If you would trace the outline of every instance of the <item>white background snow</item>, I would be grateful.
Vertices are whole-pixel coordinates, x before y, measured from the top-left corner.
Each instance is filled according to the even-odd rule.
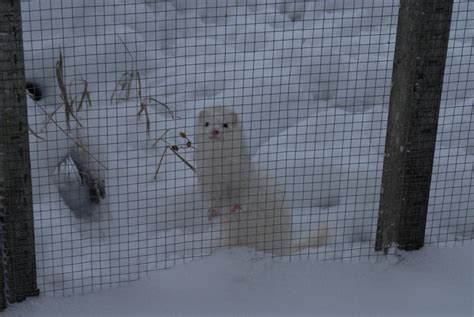
[[[330,311],[332,305],[347,313],[355,306],[342,301],[358,290],[357,275],[371,295],[387,290],[389,298],[403,294],[408,299],[410,293],[389,291],[395,275],[408,282],[419,277],[421,294],[439,284],[423,283],[423,267],[435,266],[428,279],[458,266],[468,275],[470,246],[457,250],[431,248],[417,255],[405,254],[405,261],[414,265],[418,275],[389,261],[381,264],[316,262],[316,259],[337,260],[368,260],[373,251],[395,35],[398,1],[369,0],[345,1],[208,0],[142,1],[41,0],[22,2],[27,78],[43,85],[45,98],[37,104],[29,102],[30,125],[42,139],[31,135],[38,273],[38,284],[45,295],[69,295],[101,290],[210,253],[208,239],[213,229],[207,222],[193,172],[173,154],[166,154],[156,180],[154,175],[164,148],[163,138],[155,147],[154,143],[165,131],[169,144],[182,143],[177,133],[184,131],[193,139],[194,116],[204,106],[229,105],[241,113],[254,159],[274,172],[283,185],[294,214],[295,238],[309,231],[310,223],[327,224],[330,235],[329,245],[305,251],[294,259],[313,259],[313,264],[296,263],[274,264],[269,259],[251,260],[263,255],[244,251],[220,252],[217,256],[153,275],[153,280],[101,295],[111,305],[136,293],[168,299],[145,306],[142,302],[131,302],[143,308],[144,315],[156,310],[186,312],[183,302],[216,313],[236,305],[235,289],[220,295],[222,288],[241,287],[263,300],[259,302],[251,296],[240,298],[250,300],[258,313],[271,298],[265,291],[274,288],[276,307],[282,307],[281,313],[300,308],[304,314],[315,310],[311,303],[297,305],[308,294],[330,299],[322,313]],[[426,242],[442,246],[454,241],[473,242],[474,196],[471,192],[474,157],[473,125],[474,75],[472,68],[472,42],[474,35],[474,3],[456,0],[453,20],[432,186]],[[80,140],[101,163],[108,197],[95,209],[93,219],[76,219],[57,191],[57,165],[75,143],[71,139]],[[54,66],[62,49],[67,83],[72,82],[71,92],[82,90],[81,80],[87,80],[93,105],[77,112],[82,127],[75,125],[68,136],[62,107],[48,124],[45,112],[52,113],[60,104]],[[159,105],[148,100],[150,130],[147,134],[145,115],[137,116],[140,102],[135,84],[129,101],[111,101],[111,95],[124,72],[139,71],[143,98],[153,97],[170,107],[175,120]],[[209,294],[199,295],[201,286],[213,277],[218,282],[209,284],[220,302],[214,312]],[[171,297],[174,278],[185,289],[187,281],[178,271],[195,280],[182,297]],[[467,313],[469,301],[461,296],[448,298],[459,303],[442,307]],[[75,307],[90,307],[96,295],[78,299]],[[372,270],[388,274],[373,284],[369,283]],[[446,276],[446,285],[459,285],[463,279],[459,276]],[[56,309],[65,309],[74,303],[75,298],[57,302]],[[29,307],[48,306],[57,301],[45,298]],[[360,300],[366,312],[374,312],[368,298]],[[192,163],[192,148],[181,153]],[[227,273],[225,263],[232,263],[235,270]],[[308,285],[304,276],[313,276],[315,283]],[[378,308],[391,306],[390,300],[386,299]],[[469,294],[468,276],[462,289]],[[284,305],[287,296],[295,305]]]
[[[347,263],[324,261],[316,263],[283,261],[268,259],[250,260],[251,254],[244,250],[227,251],[168,270],[151,273],[149,277],[120,288],[87,295],[62,298],[45,297],[30,299],[25,303],[11,306],[4,317],[27,316],[31,317],[62,316],[223,316],[460,316],[473,316],[473,294],[472,275],[474,247],[472,246],[441,248],[428,247],[416,253],[401,253],[376,263],[359,262]]]

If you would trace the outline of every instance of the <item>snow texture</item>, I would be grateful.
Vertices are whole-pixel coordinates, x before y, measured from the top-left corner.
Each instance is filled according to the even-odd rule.
[[[474,245],[459,247],[443,248],[429,247],[418,252],[402,253],[377,263],[363,262],[356,263],[338,262],[321,262],[317,263],[280,261],[273,259],[252,260],[249,252],[238,249],[222,252],[173,269],[152,273],[146,279],[112,290],[94,294],[54,299],[50,297],[30,298],[25,303],[13,305],[1,315],[5,317],[76,316],[237,316],[454,316],[472,316],[474,293],[472,279],[474,263]]]
[[[41,86],[43,99],[37,102],[29,100],[29,125],[41,138],[30,135],[33,179],[38,285],[45,294],[68,295],[106,289],[209,253],[212,233],[194,172],[169,150],[161,159],[166,143],[183,145],[182,130],[192,141],[195,116],[204,106],[230,106],[241,115],[252,158],[275,176],[284,187],[293,215],[293,231],[305,235],[313,225],[326,224],[330,237],[329,245],[303,252],[302,259],[353,260],[372,256],[383,160],[383,153],[398,7],[398,1],[367,0],[347,1],[206,0],[145,1],[101,0],[22,0],[26,77]],[[183,307],[181,299],[167,300],[175,287],[171,281],[184,269],[159,274],[170,283],[144,284],[143,298],[164,299],[151,302],[148,312],[196,307],[243,310],[257,307],[231,303],[240,298],[259,305],[275,296],[274,309],[284,313],[292,309],[328,311],[332,305],[346,312],[354,308],[357,297],[370,310],[370,296],[362,298],[357,276],[370,280],[371,270],[385,268],[394,275],[371,281],[380,286],[364,288],[390,311],[400,301],[395,297],[401,294],[411,304],[416,296],[427,296],[445,284],[426,281],[425,289],[411,284],[411,259],[403,270],[397,265],[361,266],[328,263],[315,265],[272,264],[266,260],[254,263],[236,252],[205,260],[189,277],[196,279],[196,288],[185,289],[189,306]],[[474,74],[471,70],[474,2],[456,1],[450,41],[426,235],[427,243],[440,244],[473,239],[474,197],[472,190],[474,156],[473,129]],[[64,200],[55,172],[77,143],[87,145],[89,161],[100,167],[107,196],[94,207],[94,217],[76,217]],[[72,97],[79,98],[86,81],[91,97],[91,106],[84,104],[68,132],[56,82],[55,65],[61,49],[64,57],[65,81]],[[422,275],[421,279],[446,274],[443,268],[466,264],[443,256],[455,250],[438,250],[425,261],[423,253],[416,257],[416,272],[422,274],[421,268],[435,266],[433,275]],[[95,298],[115,298],[117,313],[135,309],[116,299],[135,298],[132,288],[80,299],[81,307],[93,313]],[[399,278],[415,288],[379,295],[381,285],[399,283]],[[224,285],[250,278],[262,282],[243,284],[247,293],[239,295]],[[141,79],[132,81],[129,100],[117,84],[132,73]],[[210,300],[197,287],[222,278],[209,292],[221,300]],[[309,273],[316,269],[315,281],[326,286],[313,289],[298,271]],[[433,313],[466,306],[444,306],[433,300]],[[178,150],[193,165],[193,148]],[[235,273],[212,266],[235,262]],[[285,289],[270,277],[279,275],[292,287]],[[70,299],[57,303],[58,312],[69,307]],[[453,271],[453,284],[467,282]],[[252,269],[252,265],[275,268],[271,271]],[[449,299],[463,301],[467,293],[461,294]],[[291,297],[288,306],[280,296]],[[48,307],[56,301],[43,299]],[[303,285],[306,295],[296,290]],[[266,285],[271,293],[260,292]],[[168,109],[152,99],[165,103]],[[250,277],[243,273],[249,267]]]

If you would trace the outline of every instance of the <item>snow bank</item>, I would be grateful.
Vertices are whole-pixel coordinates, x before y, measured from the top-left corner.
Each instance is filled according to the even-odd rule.
[[[273,259],[251,260],[251,253],[244,250],[227,251],[168,270],[152,273],[146,279],[112,290],[94,294],[55,299],[43,296],[27,299],[24,303],[12,305],[1,315],[5,317],[28,316],[152,316],[186,315],[246,316],[251,315],[268,316],[352,316],[356,315],[367,316],[377,315],[394,316],[472,316],[473,293],[471,276],[474,265],[474,246],[451,248],[428,248],[415,252],[397,254],[377,263],[360,262],[356,263],[332,262],[280,261]]]

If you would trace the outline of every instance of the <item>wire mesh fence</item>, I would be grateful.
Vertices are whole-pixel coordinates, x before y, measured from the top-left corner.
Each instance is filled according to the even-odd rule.
[[[474,86],[472,37],[474,28],[474,3],[465,1],[454,2],[454,8],[452,20],[441,106],[435,157],[430,195],[430,212],[428,216],[427,229],[425,234],[427,243],[447,245],[468,239],[474,239],[474,225],[474,198],[472,194],[473,182],[473,167],[472,154],[473,136],[472,132],[474,103],[473,98]]]
[[[374,259],[381,255],[374,251],[399,5],[398,1],[292,1],[284,0],[170,1],[78,1],[42,0],[22,2],[23,42],[28,99],[37,275],[39,288],[46,294],[65,295],[104,289],[212,252],[217,246],[246,245],[254,248],[256,256],[335,260]],[[472,49],[474,5],[460,0],[454,5],[425,241],[429,243],[458,243],[473,240],[472,151]],[[276,238],[275,231],[285,231]]]

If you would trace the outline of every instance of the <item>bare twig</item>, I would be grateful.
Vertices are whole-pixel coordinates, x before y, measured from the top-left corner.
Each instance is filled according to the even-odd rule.
[[[173,113],[169,107],[167,105],[153,97],[148,97],[149,100],[153,101],[162,106],[167,110],[172,119],[176,119]]]
[[[37,138],[43,141],[45,141],[47,140],[37,134],[30,126],[28,128],[31,133]]]
[[[41,130],[43,132],[46,128],[49,122],[50,121],[52,120],[54,115],[55,115],[58,110],[62,108],[62,105],[58,105],[60,106],[56,107],[52,113],[46,113],[47,118],[44,121],[43,126]]]
[[[168,150],[169,150],[174,154],[184,163],[195,173],[196,173],[196,171],[193,165],[192,165],[181,155],[170,145],[167,145],[164,150],[162,154],[156,170],[155,172],[154,179],[156,180],[164,157],[167,151]]]
[[[164,157],[168,148],[169,147],[165,147],[161,156],[160,160],[158,164],[155,172],[154,179],[156,180],[162,163]]]
[[[156,147],[160,140],[161,141],[163,139],[170,130],[171,129],[168,129],[157,139],[156,140],[150,147],[151,148]]]
[[[168,148],[179,158],[195,173],[196,173],[196,171],[194,167],[182,156],[171,146],[167,146],[167,148]]]

